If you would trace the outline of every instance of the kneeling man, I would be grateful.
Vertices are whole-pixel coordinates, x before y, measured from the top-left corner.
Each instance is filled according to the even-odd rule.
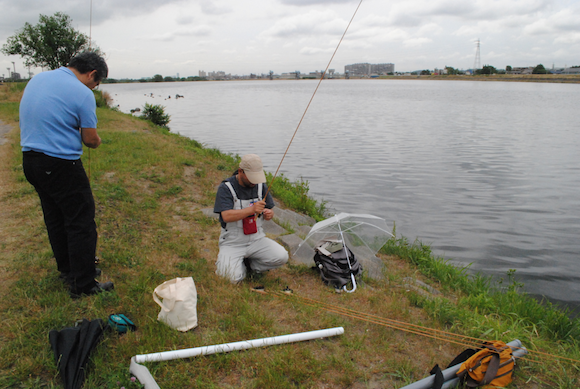
[[[288,253],[281,245],[266,237],[262,225],[263,221],[272,219],[274,214],[272,210],[274,203],[269,192],[264,200],[263,198],[267,190],[266,179],[260,157],[254,154],[243,155],[238,169],[233,176],[223,181],[218,188],[213,212],[220,214],[220,221],[222,229],[219,241],[219,250],[216,273],[236,283],[244,279],[247,271],[244,261],[245,259],[252,271],[259,273],[280,267],[288,261]]]

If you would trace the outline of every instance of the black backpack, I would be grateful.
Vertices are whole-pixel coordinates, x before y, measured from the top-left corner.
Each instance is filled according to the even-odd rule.
[[[319,270],[322,280],[326,283],[333,286],[337,289],[341,289],[351,281],[351,274],[358,277],[362,272],[362,267],[352,252],[347,246],[343,245],[341,249],[333,252],[330,252],[319,245],[315,250],[314,262]],[[347,251],[348,253],[348,261],[347,258]]]

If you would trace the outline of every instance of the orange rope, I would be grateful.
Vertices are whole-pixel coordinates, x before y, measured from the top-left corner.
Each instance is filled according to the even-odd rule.
[[[462,335],[446,331],[431,328],[382,317],[376,315],[359,312],[343,307],[334,306],[330,304],[314,300],[307,297],[281,292],[277,292],[273,295],[289,298],[295,297],[300,300],[305,305],[317,308],[322,308],[328,312],[335,313],[352,318],[361,320],[418,335],[434,339],[448,342],[467,347],[477,347],[486,340],[483,339]],[[530,356],[536,354],[573,363],[580,364],[580,360],[576,360],[571,358],[555,355],[535,350],[526,349]],[[541,363],[542,361],[526,357],[522,357],[518,359]],[[524,349],[521,347],[510,347],[513,349]],[[259,292],[263,294],[272,294],[264,291]]]
[[[448,341],[463,346],[470,347],[474,347],[475,343],[469,343],[460,340],[470,339],[477,341],[482,344],[484,340],[455,334],[444,331],[385,318],[378,316],[359,312],[345,308],[338,307],[323,303],[301,296],[294,296],[303,300],[302,303],[306,305],[318,308],[322,308],[329,312],[340,314],[345,316],[396,329],[415,334],[432,338],[438,340]],[[279,292],[280,295],[290,297],[292,296]],[[437,332],[439,335],[432,334]],[[453,339],[458,337],[458,340]]]

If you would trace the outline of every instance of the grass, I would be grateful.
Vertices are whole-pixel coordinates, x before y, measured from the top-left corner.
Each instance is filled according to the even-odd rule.
[[[212,206],[217,185],[233,171],[239,159],[180,136],[142,120],[104,108],[98,108],[99,132],[104,144],[82,157],[90,176],[97,207],[96,216],[99,232],[98,255],[101,259],[102,281],[113,280],[116,288],[114,292],[72,301],[58,277],[47,238],[37,195],[23,177],[17,130],[19,91],[8,91],[0,86],[0,120],[16,127],[0,150],[0,277],[3,287],[0,291],[0,386],[14,388],[59,388],[60,380],[48,341],[48,331],[73,325],[77,319],[107,318],[111,313],[123,313],[135,322],[139,330],[122,335],[109,332],[94,352],[84,388],[141,388],[129,378],[129,360],[135,355],[343,326],[346,334],[333,338],[181,360],[145,364],[162,388],[398,388],[425,377],[436,362],[443,366],[465,347],[398,330],[305,304],[301,297],[383,317],[487,339],[513,340],[518,337],[526,347],[579,360],[578,323],[551,305],[531,299],[521,292],[515,273],[500,284],[488,278],[468,274],[467,269],[455,268],[444,259],[434,257],[428,246],[399,237],[388,242],[380,255],[388,270],[386,282],[363,278],[354,294],[339,294],[322,284],[317,273],[306,267],[293,264],[271,272],[260,281],[267,291],[294,290],[295,297],[255,294],[250,280],[235,286],[215,275],[219,224],[199,211]],[[170,278],[193,276],[198,292],[198,328],[181,334],[156,321],[159,308],[150,296],[154,288]],[[578,365],[543,357],[520,362],[512,388],[577,388],[580,375]],[[272,187],[272,194],[285,205],[322,219],[325,205],[308,198],[308,182],[291,183],[282,176]],[[407,277],[417,278],[442,291],[441,295],[426,297],[405,287]]]
[[[416,299],[415,303],[428,309],[435,316],[439,316],[441,320],[449,324],[454,323],[455,317],[465,314],[472,310],[477,310],[479,320],[470,320],[474,322],[482,322],[480,315],[505,315],[508,322],[514,322],[514,328],[530,329],[535,333],[541,332],[548,339],[554,341],[564,341],[573,344],[580,338],[580,320],[569,320],[570,312],[566,310],[560,310],[547,301],[538,301],[528,296],[522,290],[523,285],[517,281],[515,269],[507,273],[507,283],[502,278],[494,284],[491,278],[477,274],[470,276],[466,273],[467,268],[461,269],[449,264],[445,259],[433,257],[429,247],[417,242],[410,244],[404,237],[397,240],[391,240],[383,247],[382,251],[387,254],[395,254],[403,258],[407,258],[420,268],[423,274],[428,275],[439,283],[441,288],[462,293],[454,304],[448,304],[447,300],[429,299]],[[481,332],[482,328],[472,328],[471,332]]]
[[[280,174],[271,186],[272,193],[274,193],[278,199],[282,200],[286,206],[304,214],[308,215],[319,221],[324,220],[326,212],[326,201],[317,201],[308,196],[309,188],[309,182],[301,179],[296,182],[292,182],[282,174]],[[273,176],[270,172],[267,176],[268,182],[270,182]]]

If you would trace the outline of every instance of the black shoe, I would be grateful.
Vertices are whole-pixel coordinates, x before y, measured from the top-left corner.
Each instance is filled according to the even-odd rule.
[[[251,270],[247,275],[248,279],[249,280],[254,282],[256,281],[260,281],[264,278],[265,274],[264,272],[259,272]]]
[[[103,292],[110,291],[114,289],[114,285],[112,282],[108,282],[102,283],[97,282],[95,286],[86,291],[76,292],[71,291],[70,294],[73,299],[76,299],[81,297],[84,295],[88,295],[86,296],[98,294]]]

